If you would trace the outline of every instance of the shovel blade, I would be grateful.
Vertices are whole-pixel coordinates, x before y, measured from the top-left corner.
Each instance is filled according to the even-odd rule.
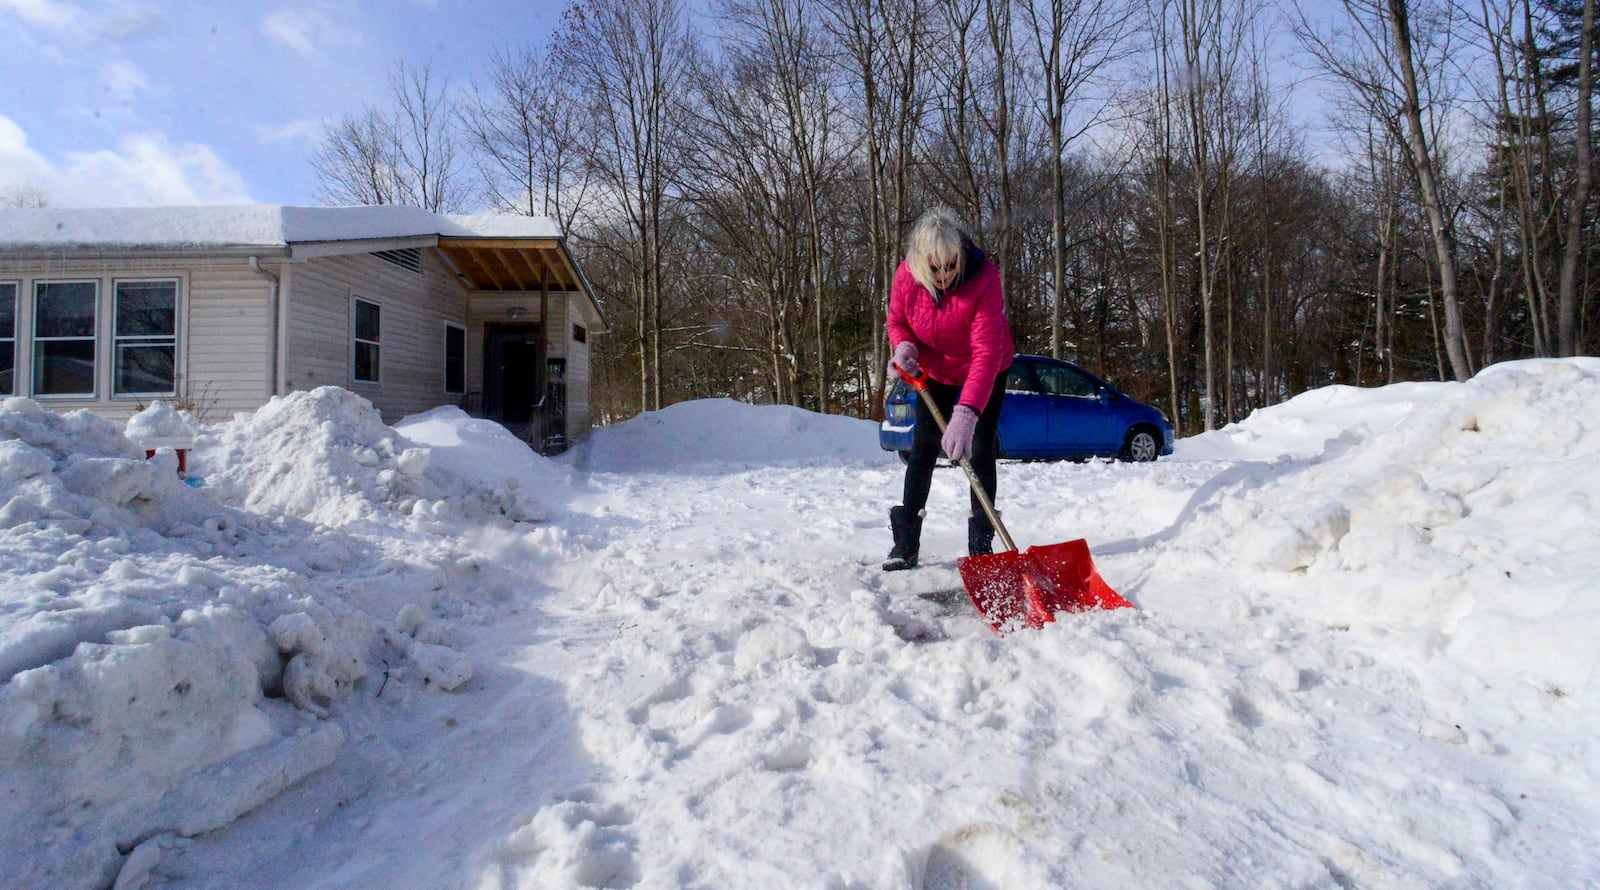
[[[957,559],[958,569],[969,597],[978,613],[998,633],[1003,635],[1024,626],[1037,629],[1054,620],[1054,613],[1133,607],[1131,603],[1115,592],[1101,577],[1095,568],[1085,539],[1055,544],[1034,546],[1022,551],[1011,551]]]

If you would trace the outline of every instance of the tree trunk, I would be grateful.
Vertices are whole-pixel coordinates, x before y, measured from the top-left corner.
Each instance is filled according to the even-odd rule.
[[[1559,355],[1574,356],[1579,354],[1577,279],[1578,260],[1586,243],[1583,221],[1591,187],[1591,114],[1593,35],[1595,12],[1595,0],[1584,0],[1576,120],[1576,166],[1574,186],[1569,199],[1566,232],[1559,281],[1557,314]]]
[[[1413,167],[1416,175],[1438,264],[1440,291],[1445,317],[1444,345],[1455,380],[1464,381],[1470,377],[1469,363],[1465,352],[1462,315],[1458,295],[1453,231],[1443,209],[1437,181],[1421,117],[1420,100],[1412,54],[1412,46],[1407,0],[1388,0],[1391,27],[1395,42],[1396,62],[1402,81],[1404,104],[1403,109]]]

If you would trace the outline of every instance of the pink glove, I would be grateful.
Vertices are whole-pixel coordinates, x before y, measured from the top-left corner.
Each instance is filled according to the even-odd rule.
[[[897,346],[891,358],[887,374],[892,381],[898,378],[897,370],[915,378],[921,368],[917,361],[918,349],[915,343],[907,339]]]
[[[947,425],[942,441],[943,450],[952,461],[958,461],[971,457],[973,438],[978,415],[971,407],[959,403],[954,409]]]

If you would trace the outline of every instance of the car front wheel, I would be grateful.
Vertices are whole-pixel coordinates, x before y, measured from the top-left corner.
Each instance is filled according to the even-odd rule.
[[[1127,436],[1122,450],[1118,456],[1121,460],[1133,462],[1146,462],[1156,460],[1159,454],[1159,440],[1156,433],[1147,427],[1135,427]]]

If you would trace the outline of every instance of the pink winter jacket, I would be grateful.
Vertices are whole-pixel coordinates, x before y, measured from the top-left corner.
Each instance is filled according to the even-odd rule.
[[[938,303],[911,273],[904,260],[898,268],[893,281],[886,326],[891,350],[908,339],[918,347],[917,360],[931,378],[946,384],[963,386],[957,404],[964,404],[981,414],[987,402],[998,374],[1010,367],[1014,351],[1013,338],[1005,315],[1001,279],[997,266],[980,253],[977,258],[978,268],[946,292]]]

